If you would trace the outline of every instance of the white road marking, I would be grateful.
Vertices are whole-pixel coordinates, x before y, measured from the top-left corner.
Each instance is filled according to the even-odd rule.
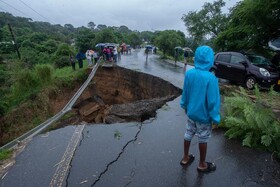
[[[63,183],[64,179],[67,174],[69,167],[71,161],[77,146],[80,140],[80,138],[82,134],[82,132],[85,126],[85,124],[81,125],[76,126],[75,130],[70,140],[62,158],[58,165],[58,166],[55,173],[54,174],[50,183],[50,186],[53,187],[61,187]]]

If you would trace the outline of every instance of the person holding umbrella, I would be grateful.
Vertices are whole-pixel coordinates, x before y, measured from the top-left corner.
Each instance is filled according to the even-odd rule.
[[[187,59],[189,55],[188,51],[185,49],[184,50],[184,73],[186,70],[187,64],[187,62],[188,64]]]
[[[187,65],[187,59],[189,55],[187,50],[184,50],[184,63],[186,67]]]
[[[176,47],[175,50],[174,55],[175,65],[176,67],[176,62],[178,61],[179,51],[179,47]]]

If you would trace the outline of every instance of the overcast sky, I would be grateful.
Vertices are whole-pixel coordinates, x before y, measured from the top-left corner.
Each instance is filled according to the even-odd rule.
[[[182,16],[190,11],[194,11],[201,10],[201,8],[205,2],[213,2],[213,0],[204,1],[206,0],[12,0],[0,0],[0,11],[9,12],[16,16],[28,17],[31,18],[35,21],[42,21],[49,22],[53,24],[72,24],[74,27],[85,26],[91,21],[97,25],[100,24],[104,24],[108,26],[117,26],[126,25],[130,30],[146,31],[165,30],[170,29],[179,30],[186,33],[186,28],[181,18]],[[234,6],[239,0],[224,0],[226,3],[225,11]]]

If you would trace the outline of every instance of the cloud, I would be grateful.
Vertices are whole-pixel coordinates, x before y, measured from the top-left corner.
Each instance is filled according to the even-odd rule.
[[[125,0],[105,0],[101,1],[97,0],[43,0],[39,1],[35,0],[16,0],[12,1],[4,0],[3,1],[22,11],[25,15],[8,6],[0,1],[0,5],[5,10],[13,14],[13,15],[26,17],[26,15],[30,16],[34,21],[45,21],[50,22],[53,24],[71,24],[76,27],[83,26],[87,26],[87,22],[93,21],[96,25],[100,24],[104,24],[108,26],[119,26],[124,25],[133,30],[143,31],[146,30],[152,31],[157,30],[164,30],[171,29],[185,31],[186,29],[182,20],[181,19],[182,16],[190,11],[195,11],[200,10],[206,0]],[[238,0],[226,0],[228,7],[232,7]],[[39,15],[23,4],[22,1],[41,14]]]

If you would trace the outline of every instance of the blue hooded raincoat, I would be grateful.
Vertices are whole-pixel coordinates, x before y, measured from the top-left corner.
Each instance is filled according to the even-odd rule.
[[[214,60],[214,55],[213,51],[210,47],[206,46],[202,46],[196,49],[194,61],[195,66],[196,67],[186,72],[185,76],[182,96],[180,104],[183,109],[185,109],[187,116],[194,121],[201,123],[208,123],[220,124],[220,96],[218,82],[217,78],[208,70],[213,66]]]

